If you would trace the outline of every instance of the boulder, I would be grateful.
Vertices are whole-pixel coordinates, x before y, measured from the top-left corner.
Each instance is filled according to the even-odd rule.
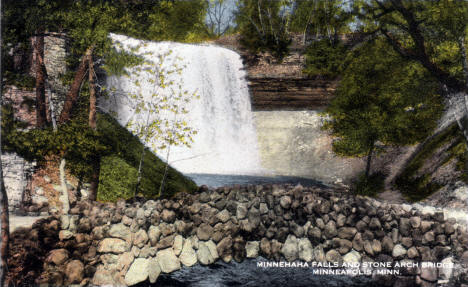
[[[161,235],[161,232],[159,227],[157,226],[153,226],[153,225],[149,227],[148,233],[148,237],[150,242],[152,246],[155,246],[157,243]]]
[[[161,214],[161,219],[167,223],[173,223],[175,221],[176,217],[175,212],[171,210],[165,209],[164,209]]]
[[[357,229],[352,227],[342,227],[338,229],[338,237],[344,239],[352,240],[357,232]]]
[[[215,261],[208,247],[205,242],[200,241],[199,244],[197,252],[197,257],[199,262],[204,265],[212,264]]]
[[[133,242],[132,241],[132,235],[133,235],[129,227],[123,224],[124,223],[121,223],[112,225],[108,232],[109,236],[122,239],[129,243]]]
[[[174,239],[173,245],[172,247],[176,256],[179,256],[180,252],[181,253],[183,246],[183,242],[184,240],[182,236],[180,235],[176,235],[176,237]]]
[[[225,223],[230,220],[231,216],[228,210],[225,209],[223,210],[216,215],[217,219],[222,222]]]
[[[296,260],[298,257],[298,242],[295,236],[293,235],[289,235],[286,240],[282,247],[281,252],[283,254],[287,261],[291,262]]]
[[[148,241],[148,236],[145,230],[141,229],[135,234],[133,242],[133,244],[140,248],[142,248]]]
[[[392,252],[392,257],[393,255],[394,259],[403,259],[407,253],[407,251],[402,245],[398,244],[396,245],[395,245]]]
[[[168,248],[163,250],[162,250],[157,253],[156,259],[159,263],[162,272],[166,273],[170,273],[174,271],[178,270],[181,268],[179,259],[177,257],[174,252],[172,248]]]
[[[149,259],[141,258],[137,258],[131,265],[125,276],[124,280],[127,285],[130,286],[143,282],[148,278],[149,274]]]
[[[197,263],[197,255],[195,251],[192,246],[192,241],[189,239],[185,240],[185,241],[181,252],[179,258],[182,264],[189,267],[192,266]]]
[[[391,238],[387,236],[385,236],[382,240],[382,249],[384,253],[391,254],[393,250],[394,246],[394,244]]]
[[[84,265],[81,261],[77,260],[72,260],[66,264],[65,273],[67,280],[68,284],[74,284],[81,283],[84,277]]]
[[[148,276],[150,283],[155,283],[161,272],[161,269],[159,263],[156,258],[151,258],[150,260],[149,258],[148,269]]]
[[[284,209],[289,209],[291,205],[292,201],[290,197],[288,196],[282,196],[280,200],[280,206]]]
[[[323,233],[326,237],[326,238],[330,239],[334,238],[337,234],[336,226],[334,221],[332,220],[330,220],[325,226]]]
[[[353,250],[343,256],[343,262],[348,263],[353,263],[360,262],[361,258],[361,256],[358,251]]]
[[[106,238],[100,241],[98,246],[97,251],[101,253],[117,253],[115,254],[123,253],[130,250],[130,245],[126,242],[121,239],[115,238]]]
[[[315,261],[320,262],[325,262],[325,254],[322,246],[316,246],[313,250],[313,256]]]
[[[331,262],[338,262],[340,266],[341,265],[343,261],[343,259],[339,252],[333,249],[330,249],[325,255],[325,257],[326,261]]]
[[[213,233],[213,227],[210,225],[206,223],[202,223],[197,229],[197,238],[198,236],[199,240],[206,241],[210,239]]]
[[[131,264],[134,260],[134,256],[132,252],[125,252],[118,257],[117,268],[120,271],[127,272]]]
[[[68,230],[61,230],[59,233],[59,239],[62,241],[70,239],[74,236],[74,233]]]
[[[254,258],[258,257],[259,251],[259,242],[257,241],[248,241],[246,244],[246,257],[249,258]]]
[[[245,219],[248,213],[248,210],[246,205],[244,204],[238,204],[237,207],[236,212],[236,216],[238,220],[240,220]]]
[[[62,265],[69,257],[69,254],[67,250],[65,249],[57,249],[50,251],[49,254],[46,259],[46,262],[51,262],[58,266]]]
[[[298,239],[298,245],[297,243],[298,249],[298,253],[299,259],[300,259],[306,262],[309,262],[313,260],[313,248],[311,242],[306,238],[302,238]]]
[[[206,242],[205,243],[209,250],[215,262],[219,257],[219,253],[218,255],[216,244],[211,240],[210,240]]]

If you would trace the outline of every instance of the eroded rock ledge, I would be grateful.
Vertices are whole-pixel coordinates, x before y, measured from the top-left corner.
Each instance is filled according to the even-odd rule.
[[[122,201],[115,204],[80,202],[70,211],[71,215],[55,219],[61,226],[60,241],[47,257],[43,273],[36,283],[58,285],[67,284],[94,285],[133,285],[145,281],[156,282],[160,273],[169,273],[184,267],[198,264],[207,265],[219,260],[227,262],[262,256],[271,260],[334,262],[378,261],[383,262],[408,261],[420,261],[468,263],[468,236],[465,226],[459,224],[453,219],[446,219],[442,212],[421,212],[407,205],[392,205],[330,189],[283,185],[264,185],[260,186],[238,186],[213,189],[204,188],[200,194],[180,194],[174,199],[131,203]],[[395,281],[402,286],[411,286],[416,282],[425,286],[465,280],[463,269],[409,268]]]

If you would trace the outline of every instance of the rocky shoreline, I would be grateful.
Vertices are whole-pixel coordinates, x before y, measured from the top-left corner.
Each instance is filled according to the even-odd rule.
[[[162,273],[170,273],[188,266],[212,264],[219,260],[241,262],[246,259],[261,256],[273,262],[336,262],[340,263],[365,262],[444,262],[452,264],[456,268],[430,267],[405,268],[396,275],[385,275],[394,286],[434,286],[442,284],[446,286],[460,286],[467,283],[466,270],[468,259],[468,237],[466,226],[435,210],[420,210],[408,205],[388,204],[324,187],[307,187],[287,185],[248,185],[211,189],[203,187],[198,194],[179,194],[172,199],[127,202],[121,201],[114,204],[93,203],[86,201],[78,202],[70,211],[70,215],[51,217],[35,224],[31,230],[29,240],[43,241],[50,231],[50,241],[57,241],[50,245],[42,269],[35,280],[35,284],[64,285],[123,285],[130,286],[144,282],[154,283]],[[371,277],[377,279],[381,276],[372,273]]]

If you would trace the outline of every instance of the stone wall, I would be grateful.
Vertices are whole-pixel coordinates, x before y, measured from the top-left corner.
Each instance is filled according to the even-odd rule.
[[[31,177],[34,171],[34,164],[28,162],[14,153],[6,153],[1,155],[3,174],[4,181],[8,196],[9,210],[13,212],[20,210],[22,207],[25,196],[28,189]]]
[[[325,188],[281,185],[223,187],[215,190],[203,188],[199,194],[178,194],[176,198],[133,203],[121,201],[115,204],[80,202],[70,210],[70,215],[61,217],[60,241],[48,255],[44,267],[44,272],[37,283],[61,284],[134,285],[143,282],[157,282],[160,273],[169,273],[195,264],[208,265],[220,260],[241,262],[245,259],[261,256],[270,260],[296,262],[395,262],[403,263],[427,261],[434,262],[453,262],[458,268],[452,269],[431,267],[419,268],[403,268],[400,275],[389,275],[384,279],[392,286],[432,286],[439,284],[453,284],[448,286],[459,286],[460,280],[467,280],[466,273],[458,263],[468,264],[468,236],[465,225],[459,225],[455,219],[446,219],[443,212],[430,210],[421,211],[409,205],[391,205],[374,200]],[[381,277],[371,275],[377,280]]]

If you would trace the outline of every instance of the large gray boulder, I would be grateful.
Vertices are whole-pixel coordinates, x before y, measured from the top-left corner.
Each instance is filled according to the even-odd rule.
[[[101,240],[98,246],[97,251],[101,253],[114,253],[116,254],[123,253],[130,250],[130,245],[126,242],[121,239],[115,238],[106,238],[102,240]]]
[[[298,239],[298,245],[297,243],[298,249],[298,253],[299,259],[300,259],[306,262],[309,262],[313,260],[313,248],[311,242],[306,238],[302,238]]]
[[[189,267],[195,265],[197,262],[197,255],[195,251],[192,246],[192,243],[190,239],[185,240],[185,241],[181,252],[179,258],[182,264]]]
[[[143,282],[148,278],[149,274],[149,259],[141,258],[137,258],[132,264],[127,272],[125,276],[125,283],[129,286],[130,286]]]
[[[208,247],[205,242],[200,241],[198,246],[197,255],[198,260],[201,264],[206,265],[214,263],[215,260],[214,259]]]
[[[259,249],[259,242],[257,241],[248,241],[246,244],[246,257],[249,258],[254,258],[258,257]]]
[[[166,273],[170,273],[174,271],[178,270],[182,267],[180,265],[180,261],[175,254],[172,248],[168,248],[163,250],[162,250],[157,253],[156,259],[159,263],[162,272]]]
[[[109,236],[122,239],[130,243],[132,242],[132,233],[129,227],[121,223],[117,224],[112,225],[108,232]]]
[[[161,269],[159,263],[156,258],[151,258],[150,260],[149,258],[148,269],[148,275],[150,283],[155,283],[161,272]]]
[[[281,250],[282,255],[283,254],[287,261],[291,262],[296,260],[298,257],[298,243],[297,238],[293,235],[289,235],[286,240]]]

